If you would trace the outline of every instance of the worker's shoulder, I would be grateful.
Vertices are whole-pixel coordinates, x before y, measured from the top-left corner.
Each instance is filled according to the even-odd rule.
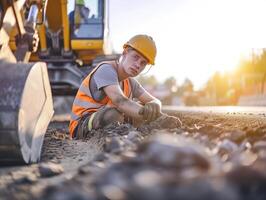
[[[115,70],[112,64],[111,63],[107,63],[103,62],[104,63],[101,63],[98,65],[99,69],[104,69],[109,70],[110,69]]]
[[[97,71],[96,69],[96,73],[113,73],[111,74],[115,73],[115,74],[117,73],[113,66],[111,64],[107,63],[103,63],[99,65]]]
[[[95,79],[96,79],[103,80],[101,79],[108,80],[116,80],[118,79],[118,75],[117,72],[111,64],[107,63],[104,63],[100,65],[96,71],[92,74],[92,78]]]
[[[112,67],[112,64],[108,62],[102,62],[97,65],[101,67],[103,66],[107,67],[105,66],[109,67]]]

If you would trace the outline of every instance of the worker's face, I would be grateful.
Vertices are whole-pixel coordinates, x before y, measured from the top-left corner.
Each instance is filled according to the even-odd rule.
[[[135,77],[136,76],[140,73],[141,73],[148,63],[148,60],[141,55],[141,54],[136,51],[132,49],[125,49],[124,53],[124,57],[123,64],[125,72],[131,77]]]
[[[84,6],[82,7],[81,8],[81,13],[83,18],[88,18],[89,16],[89,8],[88,8]]]

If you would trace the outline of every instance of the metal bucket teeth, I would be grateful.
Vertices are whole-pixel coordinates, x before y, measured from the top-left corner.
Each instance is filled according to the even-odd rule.
[[[0,60],[0,165],[3,163],[32,163],[40,160],[41,150],[45,133],[53,114],[53,108],[51,91],[46,64],[44,63],[7,63]]]

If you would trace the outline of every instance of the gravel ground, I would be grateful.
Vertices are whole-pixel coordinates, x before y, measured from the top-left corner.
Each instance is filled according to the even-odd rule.
[[[118,199],[233,199],[266,199],[266,122],[264,116],[212,114],[177,113],[176,117],[163,116],[154,122],[142,126],[136,129],[129,124],[112,124],[104,129],[88,133],[87,138],[83,140],[72,140],[67,136],[67,122],[55,122],[50,124],[44,142],[41,163],[32,165],[0,168],[0,199]]]

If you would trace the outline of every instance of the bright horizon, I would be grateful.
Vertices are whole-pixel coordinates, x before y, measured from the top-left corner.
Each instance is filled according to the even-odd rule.
[[[263,24],[266,19],[266,1],[260,0],[176,0],[168,0],[164,1],[158,0],[110,0],[110,34],[114,49],[118,52],[121,52],[123,43],[136,34],[147,34],[152,36],[156,42],[158,53],[157,51],[156,65],[149,71],[147,75],[155,75],[158,80],[162,81],[168,77],[174,76],[180,85],[186,77],[193,81],[196,90],[203,86],[211,75],[217,71],[223,72],[233,70],[241,60],[251,54],[252,48],[262,48],[266,46],[266,29]]]

